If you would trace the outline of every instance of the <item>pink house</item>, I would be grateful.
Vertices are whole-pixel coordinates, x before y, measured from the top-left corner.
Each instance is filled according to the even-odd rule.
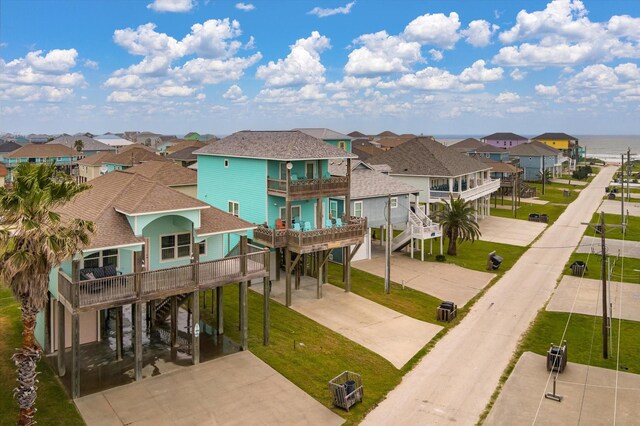
[[[502,148],[508,148],[517,146],[524,143],[528,143],[528,139],[522,136],[512,133],[496,133],[480,138],[483,143]]]

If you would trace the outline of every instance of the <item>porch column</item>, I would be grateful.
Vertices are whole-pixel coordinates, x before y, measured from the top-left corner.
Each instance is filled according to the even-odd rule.
[[[286,306],[289,307],[291,306],[291,290],[292,292],[291,285],[291,252],[289,248],[285,248],[285,277],[286,291],[285,298]]]
[[[170,331],[170,343],[172,348],[177,347],[178,323],[178,309],[177,296],[171,296],[170,303],[171,304],[170,309],[170,316],[171,320]]]
[[[351,215],[350,207],[351,197],[350,199],[351,179],[352,171],[351,162],[351,158],[347,158],[347,181],[348,179],[347,191],[345,195],[345,221],[347,225],[350,220],[350,213]],[[347,262],[343,262],[344,268],[346,269],[345,274],[345,288],[346,292],[351,292],[351,262],[350,247],[346,247],[345,251],[347,255]],[[328,266],[329,265],[325,266],[325,271],[328,271]]]
[[[80,397],[80,366],[79,361],[80,331],[79,314],[76,312],[72,312],[72,322],[71,326],[72,340],[72,381],[71,379],[72,387],[72,398],[74,399]],[[79,260],[72,260],[72,282],[75,284],[79,282]],[[77,299],[77,292],[76,294],[76,301]]]
[[[123,308],[124,307],[120,306],[115,308],[116,320],[116,360],[119,361],[123,359]]]
[[[248,281],[243,281],[239,283],[240,303],[239,307],[240,315],[240,345],[243,350],[248,350],[248,303],[247,299],[248,287]]]
[[[139,382],[142,378],[142,309],[142,302],[138,302],[134,304],[133,303],[132,308],[134,308],[134,337],[135,341],[134,348],[134,362],[135,380]]]
[[[454,186],[454,178],[449,178],[448,181],[448,192],[453,192]]]
[[[265,264],[267,267],[267,276],[263,278],[263,345],[269,345],[270,335],[270,292],[271,288],[270,281],[270,253],[268,250],[265,254]]]
[[[322,297],[323,272],[323,268],[319,266],[318,270],[317,279],[317,299],[321,299]],[[318,265],[322,266],[323,265],[324,255],[324,251],[316,252],[316,256],[318,257]],[[346,263],[346,258],[345,258],[343,263]]]
[[[58,334],[57,332],[58,350],[57,358],[58,364],[58,373],[59,377],[63,377],[66,373],[65,354],[66,345],[65,338],[65,307],[59,299],[57,305],[57,318]]]
[[[80,365],[79,360],[80,356],[79,351],[80,342],[79,317],[79,313],[72,313],[72,322],[71,326],[72,338],[72,396],[73,400],[80,396]]]
[[[195,365],[199,364],[200,358],[200,324],[199,326],[200,318],[200,302],[199,298],[200,293],[197,288],[192,294],[192,301],[191,306],[193,318],[193,329],[191,330],[192,344],[192,363]]]
[[[323,213],[324,213],[322,205],[322,196],[323,192],[322,179],[323,170],[322,169],[322,160],[317,160],[318,168],[318,180],[319,184],[318,187],[320,195],[318,199],[316,215],[316,223],[315,225],[316,229],[320,229],[324,228],[324,220]]]
[[[223,291],[224,287],[220,286],[216,288],[216,320],[217,332],[219,336],[224,335],[224,304]]]
[[[477,222],[478,219],[478,199],[475,199],[474,202],[474,217]]]
[[[281,250],[277,247],[275,250],[275,265],[276,269],[275,274],[275,280],[278,281],[280,280],[282,256]]]

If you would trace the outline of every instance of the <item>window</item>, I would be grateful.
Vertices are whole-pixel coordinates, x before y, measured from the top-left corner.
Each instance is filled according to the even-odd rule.
[[[338,144],[338,148],[345,150],[347,150],[347,142],[345,141],[339,141]]]
[[[301,217],[301,206],[297,205],[298,206],[292,206],[291,208],[291,212],[292,216],[291,220],[296,220],[300,221]],[[281,207],[280,210],[280,218],[284,220],[285,220],[286,212],[286,207]]]
[[[398,206],[398,197],[392,197],[391,200],[391,208],[397,208]]]
[[[224,161],[224,167],[227,168],[229,167],[229,161],[230,160],[226,159]]]
[[[363,217],[363,202],[361,201],[355,201],[354,204],[354,208],[353,215],[356,217]],[[393,202],[394,199],[396,200],[396,205],[397,203],[397,198],[396,198],[392,198],[392,208],[394,207]]]
[[[287,178],[287,169],[286,167],[287,163],[285,162],[280,162],[279,171],[280,175],[280,180],[286,180]]]
[[[201,241],[203,242],[198,243],[198,251],[200,256],[206,256],[206,248],[207,246],[206,241]]]
[[[239,217],[239,204],[238,202],[230,201],[228,203],[228,212],[237,217]]]
[[[111,249],[109,250],[104,250],[84,257],[84,268],[94,268],[108,266],[112,265],[118,267],[118,249]]]
[[[334,200],[331,200],[330,203],[330,218],[337,218],[338,216],[338,202]]]
[[[305,175],[306,179],[313,179],[315,176],[315,162],[307,162],[305,166]]]
[[[191,252],[191,233],[184,233],[182,234],[177,234],[161,236],[161,261],[176,259],[186,258],[190,256]]]

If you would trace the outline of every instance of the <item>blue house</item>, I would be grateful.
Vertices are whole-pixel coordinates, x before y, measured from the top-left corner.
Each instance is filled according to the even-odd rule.
[[[275,265],[280,265],[283,255],[286,275],[286,304],[291,305],[291,271],[299,265],[314,259],[319,296],[326,276],[326,265],[331,249],[361,245],[366,231],[366,219],[354,217],[348,207],[342,216],[333,216],[330,211],[329,198],[343,196],[347,201],[350,196],[350,166],[346,176],[332,177],[329,171],[329,162],[333,160],[344,160],[349,164],[354,155],[301,131],[241,131],[233,134],[196,151],[198,162],[198,199],[224,210],[258,226],[249,236],[255,241],[275,251]],[[280,267],[274,267],[275,278],[279,279]],[[350,264],[349,260],[345,265],[348,275]],[[347,278],[347,289],[351,280]]]
[[[344,150],[350,153],[352,152],[352,137],[326,128],[298,128],[293,130],[298,130],[304,133],[322,140],[334,146]]]
[[[483,146],[476,148],[471,156],[488,158],[495,161],[502,162],[508,162],[510,159],[509,152],[504,148],[492,146],[493,145],[484,144]]]
[[[7,181],[11,181],[11,174],[13,169],[19,164],[25,162],[37,164],[50,163],[55,162],[58,169],[62,170],[71,175],[77,162],[83,155],[75,150],[59,144],[46,144],[30,144],[24,145],[14,151],[4,155],[4,163],[8,171]]]
[[[246,233],[254,228],[252,224],[136,173],[115,171],[90,181],[91,187],[58,210],[64,220],[79,218],[93,221],[97,229],[90,242],[77,256],[64,262],[50,273],[49,305],[38,317],[36,332],[37,339],[47,354],[57,353],[57,372],[61,376],[71,373],[71,379],[62,381],[68,383],[74,398],[83,394],[81,384],[94,392],[100,376],[113,373],[113,364],[104,360],[120,361],[122,365],[118,371],[132,371],[136,380],[142,379],[144,366],[159,359],[169,362],[176,361],[176,350],[190,356],[193,363],[199,363],[201,346],[210,357],[212,347],[223,347],[223,286],[239,284],[241,296],[246,303],[247,281],[268,276],[268,251],[247,244]],[[215,328],[199,319],[199,295],[215,291],[217,298],[217,317]],[[190,318],[180,326],[179,305],[191,299]],[[248,339],[245,326],[239,344],[224,341],[225,347],[246,349]],[[239,236],[241,243],[237,251],[230,252],[230,234]],[[130,354],[123,345],[123,334],[131,337],[134,348]],[[241,324],[247,325],[247,311],[241,309]],[[131,322],[123,322],[123,315],[130,313]],[[124,375],[119,383],[131,381],[131,377]],[[94,359],[101,359],[104,363],[96,364]],[[86,380],[81,382],[81,371]],[[170,326],[164,323],[170,318]]]
[[[552,178],[562,175],[563,152],[542,143],[535,141],[516,146],[508,150],[510,158],[517,161],[520,168],[523,169],[523,179],[526,181],[541,181],[543,170],[547,172],[551,173]]]

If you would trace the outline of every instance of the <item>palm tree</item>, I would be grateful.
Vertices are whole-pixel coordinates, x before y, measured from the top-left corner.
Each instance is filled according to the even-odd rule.
[[[480,237],[481,233],[475,217],[475,211],[470,201],[466,201],[459,197],[454,199],[451,193],[449,201],[444,203],[444,208],[438,216],[443,232],[449,240],[447,255],[457,256],[457,244],[466,241],[474,241]]]
[[[80,153],[84,148],[84,142],[80,139],[74,141],[74,149],[78,152]]]
[[[36,410],[34,406],[37,390],[36,365],[40,358],[40,351],[35,341],[34,330],[37,313],[46,307],[50,270],[78,252],[80,248],[88,243],[95,228],[92,222],[76,219],[63,220],[54,210],[88,188],[88,185],[80,185],[72,181],[68,175],[57,171],[54,164],[35,165],[28,163],[20,163],[15,170],[12,190],[0,188],[0,280],[7,284],[21,305],[23,328],[22,348],[16,350],[12,358],[17,368],[18,385],[13,392],[20,409],[18,425],[33,425]]]

